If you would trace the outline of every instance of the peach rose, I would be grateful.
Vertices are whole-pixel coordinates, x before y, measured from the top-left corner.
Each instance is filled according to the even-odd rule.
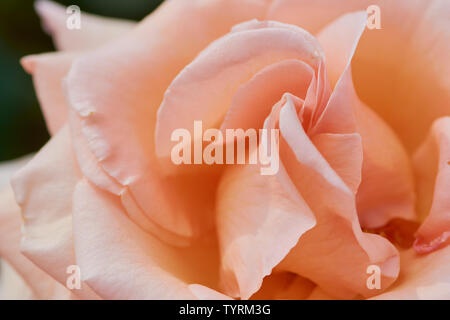
[[[450,83],[449,79],[450,7],[449,1],[316,0],[168,0],[139,24],[83,15],[81,30],[67,30],[65,9],[47,1],[38,1],[36,7],[60,52],[25,57],[21,63],[32,76],[52,138],[34,158],[13,177],[11,188],[2,193],[0,216],[0,254],[8,264],[4,277],[19,280],[33,298],[130,299],[427,299],[450,298]],[[192,132],[194,122],[201,120],[204,129],[279,129],[279,171],[274,175],[261,175],[258,164],[176,166],[171,162],[172,132],[180,127]],[[368,30],[366,8],[374,4],[380,7],[381,29]],[[69,266],[80,268],[80,287],[66,286]],[[3,290],[14,290],[16,281],[6,281]]]

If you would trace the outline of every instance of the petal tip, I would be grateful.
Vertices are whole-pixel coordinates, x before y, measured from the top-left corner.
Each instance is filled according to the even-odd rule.
[[[58,20],[60,20],[65,14],[64,8],[60,5],[52,1],[46,0],[36,0],[34,4],[35,11],[37,12],[43,23],[43,27],[47,33],[52,33],[57,27]]]
[[[26,56],[20,59],[20,63],[25,71],[30,74],[33,74],[35,70],[36,64],[34,56]]]

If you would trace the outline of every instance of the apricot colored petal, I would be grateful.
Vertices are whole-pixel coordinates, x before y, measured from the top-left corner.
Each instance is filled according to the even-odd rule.
[[[379,300],[450,300],[450,246],[446,247],[426,255],[419,255],[412,249],[405,251],[401,253],[401,264],[402,266],[398,282],[386,292],[372,298]]]
[[[322,28],[340,16],[347,13],[360,10],[366,10],[367,7],[375,1],[366,0],[347,0],[338,2],[331,0],[310,1],[306,0],[274,0],[271,5],[268,11],[267,18],[282,22],[300,26],[310,32],[314,34],[318,33]]]
[[[336,298],[326,293],[319,287],[315,287],[314,289],[308,297],[307,300],[336,300]]]
[[[236,0],[202,1],[201,0],[166,1],[127,36],[87,54],[74,62],[67,79],[67,93],[71,106],[82,119],[82,132],[93,155],[97,158],[106,174],[128,189],[123,202],[128,212],[140,210],[153,226],[157,233],[166,234],[165,238],[178,238],[182,242],[212,225],[212,186],[214,182],[206,181],[201,192],[191,187],[195,179],[171,179],[162,177],[154,153],[154,134],[157,109],[160,105],[165,91],[174,77],[210,42],[224,34],[236,23],[266,14],[267,1]]]
[[[269,9],[267,18],[298,25],[315,34],[338,17],[346,13],[359,10],[365,10],[370,6],[375,5],[379,7],[381,28],[367,31],[359,45],[353,62],[355,87],[362,101],[376,111],[395,131],[409,152],[413,152],[425,138],[430,127],[435,119],[450,114],[450,106],[443,101],[450,101],[450,83],[448,79],[449,70],[447,64],[450,40],[449,23],[450,3],[445,0],[424,1],[418,0],[349,0],[345,1],[323,0],[314,1],[302,0],[275,0]],[[374,16],[372,10],[368,17]]]
[[[19,274],[15,271],[13,267],[4,260],[0,260],[0,300],[30,300],[34,298],[33,293],[30,288]]]
[[[95,48],[124,34],[131,30],[137,24],[134,22],[120,19],[106,18],[84,13],[80,15],[80,29],[71,29],[67,26],[69,18],[77,18],[74,12],[63,6],[52,1],[44,0],[38,0],[35,4],[35,9],[41,18],[44,29],[52,36],[56,46],[60,50],[75,51]]]
[[[351,62],[366,26],[366,12],[359,12],[344,15],[330,24],[321,31],[318,37],[325,53],[327,70],[332,82],[336,84],[329,102],[312,133],[328,132],[341,133],[357,132],[361,135],[363,151],[362,176],[357,196],[357,207],[361,225],[366,228],[375,228],[385,225],[394,218],[400,218],[408,220],[415,220],[414,201],[414,182],[409,158],[401,143],[392,130],[371,110],[361,102],[355,91],[352,76]],[[355,168],[353,175],[357,174],[361,167]]]
[[[369,296],[375,294],[366,288],[366,270],[369,265],[376,264],[381,268],[382,289],[386,289],[397,277],[399,266],[398,253],[394,246],[385,239],[376,235],[363,233],[360,227],[355,206],[355,197],[349,188],[327,162],[311,142],[298,121],[295,108],[289,98],[280,112],[280,131],[283,138],[280,148],[280,155],[290,177],[295,184],[300,193],[314,213],[317,220],[316,226],[304,234],[279,267],[280,269],[296,273],[313,281],[328,293],[332,294],[340,298],[350,298],[358,294]]]
[[[24,224],[24,232],[21,243],[21,249],[24,255],[59,282],[65,285],[67,278],[67,267],[76,264],[73,253],[72,220],[72,197],[75,185],[81,176],[72,151],[70,135],[66,125],[62,130],[58,132],[42,150],[23,168],[15,174],[12,183],[17,201],[21,207]],[[73,291],[78,295],[85,298],[96,298],[95,294],[86,286],[82,284],[82,289]]]
[[[417,221],[417,215],[415,211],[415,201],[414,180],[411,161],[406,151],[396,135],[374,112],[363,104],[358,103],[356,113],[357,129],[362,138],[363,152],[362,180],[357,195],[357,207],[361,225],[365,228],[377,228],[385,225],[390,221],[397,218],[412,221]]]
[[[218,257],[214,257],[216,250],[213,238],[202,241],[199,246],[180,249],[167,245],[149,234],[144,232],[128,219],[118,198],[95,187],[85,180],[78,183],[74,195],[73,210],[75,253],[82,277],[100,296],[106,299],[196,299],[197,295],[203,298],[213,298],[223,297],[219,293],[196,286],[189,286],[198,282],[211,288],[217,284]]]
[[[341,16],[326,27],[316,36],[322,47],[325,55],[327,74],[333,88],[351,63],[352,59],[360,38],[363,33],[366,26],[367,16],[366,12],[358,12],[354,13],[351,13]]]
[[[63,90],[62,81],[69,71],[72,62],[80,53],[48,53],[44,54],[27,56],[22,58],[21,62],[25,70],[32,75],[36,93],[42,109],[49,132],[53,135],[66,123],[68,108]]]
[[[361,168],[363,157],[361,150],[361,138],[359,134],[326,134],[325,133],[316,135],[311,138],[312,143],[327,161],[329,164],[352,191],[355,195],[361,182],[361,170],[355,170],[355,168]]]
[[[239,88],[234,95],[221,127],[222,129],[231,128],[241,128],[245,130],[249,128],[261,128],[267,116],[273,107],[285,93],[290,93],[302,99],[306,97],[309,88],[314,78],[314,70],[307,64],[298,60],[285,60],[266,67],[255,75],[246,83]]]
[[[59,290],[62,286],[35,265],[20,252],[21,231],[22,223],[20,207],[16,203],[13,192],[9,186],[0,195],[0,257],[6,260],[31,291],[34,298],[47,299],[51,299],[54,295],[56,290]],[[66,296],[70,296],[66,289]]]
[[[21,168],[26,165],[28,161],[32,158],[32,154],[31,154],[12,160],[8,161],[4,161],[0,163],[0,189],[3,189],[10,185],[10,180],[15,172],[16,172]]]
[[[232,296],[236,296],[247,299],[259,289],[265,276],[271,274],[272,270],[288,253],[296,244],[301,235],[314,226],[315,220],[312,213],[304,201],[300,198],[294,198],[290,196],[279,182],[277,176],[265,176],[261,175],[259,166],[253,165],[229,167],[222,178],[217,197],[217,225],[222,257],[222,283],[227,292]]]
[[[123,191],[124,187],[120,184],[103,170],[96,157],[89,148],[87,141],[82,132],[82,119],[73,110],[69,110],[68,119],[74,153],[81,171],[86,178],[99,187],[112,193],[118,195]]]
[[[204,129],[220,125],[231,103],[235,92],[261,70],[270,65],[285,60],[300,60],[310,65],[314,70],[320,61],[319,52],[320,48],[313,37],[300,28],[275,23],[271,24],[264,22],[252,22],[256,25],[250,25],[248,29],[232,32],[215,42],[206,49],[176,77],[167,90],[158,113],[156,132],[156,154],[163,159],[168,159],[173,144],[170,139],[173,131],[178,128],[186,128],[192,133],[194,120],[202,120]]]
[[[440,117],[450,115],[450,105],[445,102],[450,101],[450,89],[448,55],[450,48],[450,22],[448,18],[450,11],[450,2],[443,0],[432,1],[374,1],[373,5],[379,3],[381,16],[381,30],[376,29],[366,32],[358,47],[353,64],[355,87],[361,99],[386,121],[389,126],[395,131],[409,152],[413,153],[425,138],[434,120]]]
[[[450,134],[450,117],[446,117],[438,120],[433,124],[431,131],[427,139],[414,156],[414,165],[416,174],[418,197],[418,209],[422,217],[426,216],[425,220],[416,233],[416,241],[414,245],[417,252],[424,253],[429,252],[437,249],[450,243]]]
[[[274,273],[266,277],[259,291],[254,294],[251,298],[251,300],[304,300],[310,295],[316,285],[308,280],[292,273],[284,272],[274,272]]]

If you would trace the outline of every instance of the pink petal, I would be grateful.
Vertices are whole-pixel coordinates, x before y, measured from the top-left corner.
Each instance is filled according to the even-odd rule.
[[[265,68],[252,77],[249,81],[242,85],[234,94],[224,120],[221,126],[222,129],[231,128],[241,128],[245,130],[249,128],[261,128],[265,119],[270,112],[272,107],[279,101],[283,94],[288,92],[300,98],[305,98],[312,81],[315,79],[314,70],[307,64],[298,60],[286,60],[271,65]]]
[[[214,242],[214,237],[205,239],[194,246],[180,249],[169,246],[140,229],[125,216],[119,199],[91,185],[86,181],[81,181],[76,188],[73,201],[73,208],[75,252],[81,271],[82,277],[99,295],[106,299],[179,299],[214,298],[223,297],[218,293],[202,287],[187,285],[198,283],[213,288],[217,286],[217,271],[218,267],[217,246]]]
[[[301,0],[274,0],[268,11],[268,18],[278,21],[291,24],[298,25],[312,33],[316,33],[327,24],[345,13],[361,10],[365,10],[369,4],[371,4],[375,1],[353,0],[338,1],[330,0],[321,0],[317,1]]]
[[[365,10],[371,5],[379,5],[381,14],[381,29],[367,31],[358,47],[353,64],[354,70],[355,88],[364,103],[376,111],[395,131],[410,152],[414,151],[425,137],[433,121],[438,118],[450,114],[448,104],[442,102],[450,100],[450,86],[447,76],[449,72],[447,63],[450,39],[449,25],[450,3],[445,0],[428,1],[414,0],[348,0],[344,1],[324,0],[311,1],[307,0],[274,0],[268,12],[267,18],[298,25],[315,34],[335,19],[343,14],[359,10]]]
[[[315,70],[319,62],[319,46],[313,37],[300,28],[275,23],[271,24],[266,22],[255,22],[243,30],[240,28],[216,41],[204,51],[176,77],[168,89],[158,112],[156,132],[156,150],[158,157],[165,159],[169,157],[173,144],[170,139],[172,132],[178,128],[187,128],[192,134],[194,120],[202,120],[204,129],[210,128],[221,123],[232,101],[234,95],[239,88],[250,80],[253,76],[266,67],[284,60],[296,59],[308,64]],[[272,106],[266,104],[266,110],[269,111]],[[279,100],[284,92],[280,93],[275,102]]]
[[[252,300],[305,300],[311,293],[314,290],[315,284],[308,280],[291,273],[285,272],[276,272],[265,278],[260,290],[251,297]]]
[[[156,111],[161,102],[164,92],[178,72],[186,65],[211,41],[226,33],[234,24],[265,13],[266,2],[228,0],[211,2],[184,0],[166,2],[126,37],[78,59],[73,66],[67,80],[67,90],[71,106],[82,119],[82,132],[89,148],[107,175],[128,188],[123,202],[130,216],[146,217],[153,231],[166,238],[179,238],[180,243],[212,226],[212,192],[216,183],[213,179],[205,178],[202,191],[192,189],[191,184],[198,181],[192,177],[174,179],[161,177],[154,153],[154,134]]]
[[[247,299],[260,288],[264,277],[271,274],[272,270],[288,253],[296,244],[301,235],[314,226],[315,220],[312,213],[302,198],[291,196],[278,181],[276,176],[261,176],[259,166],[254,165],[231,167],[225,172],[218,190],[217,219],[217,225],[222,257],[222,282],[227,292],[231,295]]]
[[[72,142],[75,155],[76,155],[77,161],[84,176],[88,178],[91,182],[103,189],[108,191],[114,194],[118,195],[125,189],[121,185],[104,170],[103,170],[95,156],[89,148],[88,144],[85,137],[82,132],[82,118],[79,117],[74,110],[69,110],[68,119]]]
[[[14,173],[27,164],[30,159],[32,158],[32,154],[28,155],[20,158],[8,161],[2,161],[0,164],[0,189],[6,188],[6,187],[10,185],[10,181]]]
[[[336,300],[336,298],[326,293],[319,287],[315,287],[315,288],[312,292],[308,297],[307,300]]]
[[[366,228],[376,228],[384,225],[394,218],[400,218],[410,220],[415,220],[414,203],[414,192],[412,172],[409,159],[401,143],[389,127],[372,111],[360,101],[355,91],[352,79],[352,70],[350,63],[366,24],[366,14],[361,12],[344,15],[326,27],[318,36],[326,56],[327,70],[335,87],[328,104],[312,132],[316,134],[322,132],[346,133],[356,131],[361,135],[363,151],[362,175],[357,196],[358,210],[361,225]]]
[[[317,220],[317,225],[301,237],[299,242],[280,265],[280,269],[296,273],[317,283],[323,290],[340,298],[350,298],[358,294],[369,296],[375,294],[366,288],[366,268],[372,264],[376,264],[382,269],[382,289],[386,289],[396,278],[399,270],[398,257],[398,252],[388,241],[379,236],[363,233],[359,225],[355,203],[355,197],[349,188],[331,167],[308,138],[298,121],[295,108],[288,99],[280,113],[280,130],[285,142],[280,145],[280,154],[287,171],[300,193],[314,213]]]
[[[46,0],[39,0],[35,2],[35,8],[42,20],[44,29],[51,34],[58,49],[61,50],[70,50],[68,51],[91,49],[108,42],[131,30],[136,23],[124,20],[99,17],[94,15],[81,13],[81,28],[72,30],[67,27],[66,22],[70,16],[66,12],[66,8],[54,2]]]
[[[9,187],[0,194],[0,257],[8,262],[31,290],[33,297],[43,299],[49,299],[55,296],[56,292],[60,290],[65,291],[65,298],[69,297],[69,292],[43,271],[36,266],[21,253],[19,248],[21,237],[21,228],[22,224],[20,208],[17,206],[12,189]]]
[[[407,150],[412,154],[425,138],[434,120],[443,116],[450,115],[450,105],[445,101],[450,101],[450,83],[447,78],[450,71],[448,63],[448,53],[450,49],[450,22],[448,18],[450,11],[450,4],[447,0],[427,1],[404,1],[373,1],[380,5],[382,29],[367,32],[361,42],[353,62],[354,70],[355,87],[361,99],[382,117],[394,130],[401,139]]]
[[[72,151],[69,132],[66,126],[23,168],[15,175],[12,183],[18,204],[21,206],[24,223],[24,233],[21,244],[21,249],[24,255],[58,281],[65,285],[67,278],[67,267],[76,264],[73,252],[72,225],[72,196],[75,185],[81,176]],[[99,298],[86,285],[82,285],[82,289],[73,291],[78,295],[85,298]]]
[[[359,134],[334,134],[324,133],[313,136],[311,140],[314,145],[340,177],[351,190],[356,194],[361,181],[361,170],[355,170],[355,168],[360,168],[363,160],[363,155],[361,151],[361,138]]]
[[[0,260],[0,300],[30,300],[34,298],[33,293],[30,288],[19,274],[4,260]]]
[[[444,246],[450,243],[450,150],[450,117],[444,117],[435,122],[427,139],[414,156],[414,162],[417,182],[418,200],[418,209],[421,216],[426,218],[416,234],[416,240],[414,247],[417,252],[424,253],[432,251]]]
[[[395,285],[386,292],[373,298],[379,300],[441,300],[450,300],[450,246],[424,256],[418,255],[412,249],[401,253],[401,264],[402,266],[399,278]]]
[[[49,130],[52,135],[56,133],[67,121],[67,113],[68,108],[63,91],[62,84],[62,79],[66,76],[75,57],[79,56],[79,53],[46,53],[48,54],[33,55],[22,58],[21,62],[25,70],[33,76],[33,80],[37,96]]]

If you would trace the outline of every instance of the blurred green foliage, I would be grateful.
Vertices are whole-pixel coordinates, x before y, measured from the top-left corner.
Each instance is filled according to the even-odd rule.
[[[0,161],[12,159],[39,150],[45,143],[49,137],[34,90],[31,77],[23,70],[19,63],[20,58],[26,55],[51,51],[55,50],[50,37],[42,30],[40,21],[34,10],[34,0],[0,0]],[[73,5],[78,5],[82,11],[100,15],[136,20],[140,20],[157,7],[163,0],[63,0],[58,2],[66,6]]]

